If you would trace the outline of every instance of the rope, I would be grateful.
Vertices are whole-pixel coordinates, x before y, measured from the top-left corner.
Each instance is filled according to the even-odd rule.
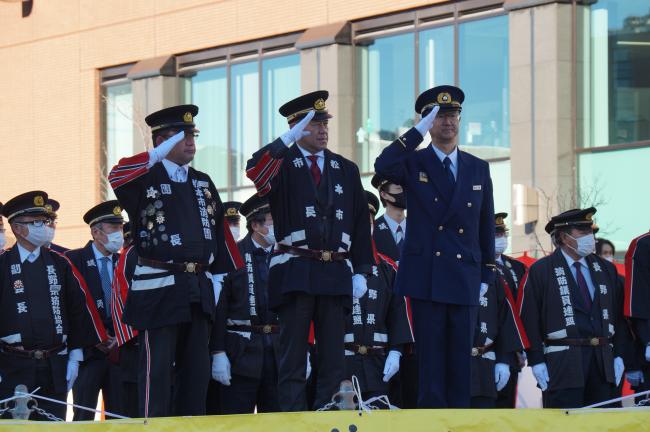
[[[30,396],[37,399],[45,400],[51,402],[76,408],[95,413],[102,413],[102,411],[86,407],[72,403],[70,403],[47,397],[34,394],[39,389],[35,389],[32,393],[27,393],[17,392],[15,396],[10,399],[14,399],[20,397]],[[121,415],[105,411],[105,415],[120,419],[130,419],[129,417],[121,416]]]
[[[637,397],[650,395],[650,390],[645,391],[626,396],[619,397],[594,404],[580,408],[573,409],[564,411],[567,414],[590,413],[597,412],[610,411],[615,411],[617,412],[633,410],[646,409],[650,408],[650,407],[640,406],[621,408],[606,408],[594,410],[593,408],[597,408],[603,406],[609,405],[609,404]]]

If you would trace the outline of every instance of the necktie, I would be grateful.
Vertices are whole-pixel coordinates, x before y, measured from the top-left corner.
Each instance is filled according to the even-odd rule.
[[[100,260],[100,277],[104,299],[104,303],[107,317],[111,317],[110,299],[111,301],[111,281],[108,267],[109,265],[109,257],[101,257]]]
[[[174,178],[172,180],[176,182],[185,182],[186,180],[186,173],[183,167],[178,167],[178,169],[176,170]]]
[[[455,186],[455,178],[450,166],[451,166],[451,161],[449,157],[445,157],[443,161],[444,169],[451,186]]]
[[[398,225],[396,232],[396,244],[400,250],[403,242],[404,234],[401,225]]]
[[[579,289],[584,297],[585,305],[589,311],[592,306],[592,299],[585,279],[583,274],[581,270],[581,264],[578,262],[574,262],[573,266],[575,267],[576,273],[576,279]]]
[[[319,186],[320,181],[321,177],[321,172],[317,162],[318,160],[318,156],[314,155],[307,156],[307,158],[311,161],[311,165],[310,170],[312,177],[316,186]]]

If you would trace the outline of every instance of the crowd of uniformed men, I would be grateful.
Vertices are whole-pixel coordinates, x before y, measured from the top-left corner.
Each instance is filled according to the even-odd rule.
[[[198,106],[173,106],[147,116],[154,144],[150,151],[122,159],[111,171],[109,181],[118,199],[99,203],[83,216],[91,238],[83,248],[69,250],[53,243],[60,204],[44,191],[25,192],[0,204],[0,264],[0,399],[11,397],[17,384],[63,402],[71,389],[76,405],[95,408],[101,390],[106,411],[132,417],[298,411],[326,407],[344,380],[357,376],[364,399],[387,394],[392,404],[404,408],[515,407],[518,371],[531,365],[546,407],[579,407],[620,396],[623,373],[635,389],[644,390],[650,382],[650,232],[632,241],[626,256],[626,278],[619,276],[612,262],[613,244],[594,240],[594,208],[569,210],[551,218],[546,227],[556,249],[529,267],[504,254],[508,246],[507,214],[494,211],[488,165],[457,148],[457,136],[464,93],[454,86],[441,86],[425,91],[415,104],[421,121],[384,150],[377,160],[372,192],[363,189],[357,165],[328,149],[327,91],[312,92],[286,103],[279,110],[289,123],[287,132],[252,155],[246,173],[258,190],[245,203],[223,202],[209,176],[189,166],[194,157]],[[65,406],[40,400],[40,408],[65,419]],[[74,408],[74,420],[94,419],[94,413]],[[17,242],[4,251],[5,230],[11,230]],[[433,144],[414,151],[429,132]]]

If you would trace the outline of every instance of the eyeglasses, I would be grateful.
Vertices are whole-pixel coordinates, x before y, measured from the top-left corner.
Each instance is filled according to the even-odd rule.
[[[41,227],[45,225],[49,225],[53,222],[52,221],[48,219],[44,220],[36,220],[24,222],[16,222],[16,223],[27,226],[27,225],[31,225],[35,227]]]
[[[195,139],[197,139],[199,137],[199,133],[196,131],[190,130],[185,130],[184,132],[185,134],[185,138],[192,137]],[[175,131],[165,136],[165,140],[169,139],[178,133],[180,131]]]

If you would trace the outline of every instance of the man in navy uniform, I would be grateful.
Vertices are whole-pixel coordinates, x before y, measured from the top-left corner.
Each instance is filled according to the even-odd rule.
[[[343,379],[345,317],[353,296],[359,298],[367,291],[366,276],[371,270],[373,259],[368,207],[358,168],[354,163],[328,150],[328,122],[331,117],[326,108],[327,91],[316,91],[297,98],[280,107],[279,112],[286,117],[291,128],[280,137],[256,152],[247,164],[247,176],[254,182],[260,196],[268,195],[278,245],[270,263],[269,286],[269,305],[277,311],[280,323],[279,399],[282,411],[307,411],[306,378],[309,324],[313,319],[318,360],[315,408],[323,407],[338,390]]]
[[[395,290],[398,294],[410,297],[419,367],[419,408],[465,408],[470,406],[470,389],[471,385],[470,355],[481,287],[491,283],[495,278],[494,249],[494,216],[492,186],[488,163],[458,149],[457,140],[461,107],[464,97],[462,90],[452,86],[439,86],[426,91],[417,98],[415,109],[422,118],[419,123],[383,150],[375,163],[376,172],[391,182],[402,186],[406,193],[407,210],[410,222],[402,252]],[[420,150],[415,151],[427,132],[431,134],[432,144]]]
[[[109,179],[119,201],[127,212],[131,223],[138,260],[125,307],[124,322],[139,330],[140,348],[139,384],[140,414],[144,417],[204,414],[207,389],[210,376],[208,342],[216,308],[216,291],[212,276],[229,272],[242,265],[235,241],[224,219],[224,210],[216,188],[208,175],[189,167],[196,151],[194,118],[199,111],[196,105],[182,105],[163,109],[147,116],[145,120],[151,128],[154,149],[122,160],[111,171]]]
[[[235,241],[238,241],[240,236],[240,224],[241,216],[239,212],[240,208],[242,204],[236,201],[230,201],[223,203],[224,209],[224,215],[225,219],[229,226],[233,237]]]
[[[119,258],[119,252],[123,245],[123,223],[122,210],[117,200],[111,200],[98,204],[87,211],[83,218],[85,223],[89,226],[92,239],[82,248],[67,251],[66,255],[84,278],[109,336],[106,342],[95,347],[87,348],[84,353],[84,361],[80,367],[79,376],[73,389],[74,404],[86,407],[96,407],[98,396],[101,390],[106,411],[121,414],[121,382],[119,366],[117,364],[117,349],[112,320],[112,285],[114,270]],[[74,421],[94,420],[94,413],[74,408]]]
[[[374,221],[374,225],[373,238],[378,251],[387,256],[396,262],[399,262],[401,250],[406,233],[406,217],[405,213],[406,205],[406,200],[403,188],[399,185],[390,182],[376,173],[371,180],[371,185],[378,190],[381,202],[385,209],[385,213]]]
[[[93,313],[92,300],[86,290],[85,282],[66,257],[45,247],[49,214],[46,208],[47,194],[41,191],[31,191],[10,199],[2,209],[2,214],[6,217],[17,240],[16,244],[0,256],[0,400],[14,395],[15,385],[24,384],[30,392],[40,387],[37,394],[65,402],[67,393],[73,385],[79,371],[79,363],[83,360],[82,349],[106,341],[106,334],[99,317]],[[39,407],[61,419],[65,419],[66,405],[38,399]],[[31,419],[46,419],[35,415]]]
[[[544,408],[578,408],[611,399],[612,388],[620,383],[625,368],[623,358],[628,352],[628,329],[623,318],[622,287],[614,265],[594,254],[595,240],[592,230],[592,216],[597,212],[594,207],[585,209],[573,209],[552,217],[544,229],[550,234],[557,249],[550,255],[540,259],[532,265],[523,284],[523,291],[520,297],[520,313],[530,344],[527,354],[529,364],[543,394]]]

